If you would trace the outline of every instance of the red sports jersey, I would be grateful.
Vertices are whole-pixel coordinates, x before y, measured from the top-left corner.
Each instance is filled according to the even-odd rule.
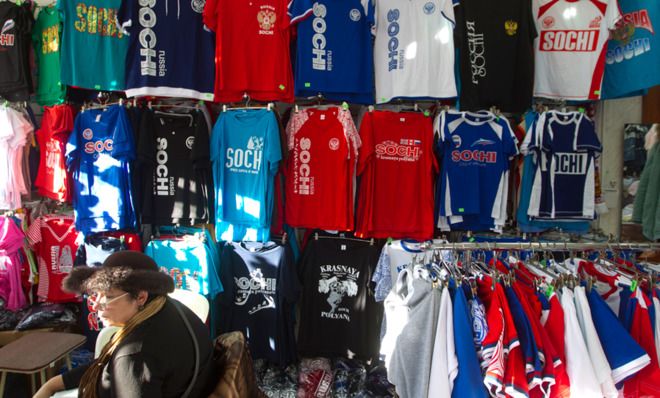
[[[550,308],[548,316],[543,325],[552,344],[556,355],[561,363],[557,363],[555,367],[556,375],[555,384],[551,389],[550,397],[555,398],[564,397],[570,397],[570,381],[566,372],[565,335],[564,312],[557,294],[553,293],[549,298]]]
[[[290,155],[287,160],[286,185],[285,222],[293,227],[348,231],[353,229],[353,183],[355,166],[360,139],[349,111],[335,106],[326,110],[309,108],[293,114],[287,126],[287,132]]]
[[[207,0],[203,12],[204,24],[216,33],[216,57],[215,102],[231,102],[240,101],[245,93],[255,100],[293,102],[293,80],[290,59],[290,18],[287,12],[288,0],[256,0],[246,1],[224,0]]]
[[[358,202],[358,214],[356,235],[377,238],[411,238],[423,240],[432,238],[434,230],[434,203],[433,182],[438,169],[438,164],[433,152],[433,138],[432,119],[420,113],[400,113],[388,111],[373,111],[365,114],[360,129],[360,136],[362,140],[358,161],[358,175],[362,176]]]
[[[631,301],[635,300],[635,305],[633,318],[631,326],[630,334],[647,353],[651,359],[651,363],[641,370],[641,371],[625,381],[624,386],[624,398],[660,397],[660,370],[657,358],[657,354],[654,340],[653,329],[649,313],[649,307],[651,302],[646,294],[638,287],[630,299]]]
[[[41,127],[36,133],[36,137],[40,150],[40,161],[35,185],[40,195],[59,201],[71,201],[69,186],[71,180],[65,165],[65,146],[69,135],[73,128],[73,113],[70,105],[56,105],[51,107],[45,107]]]
[[[38,257],[39,269],[39,282],[37,294],[40,301],[57,302],[64,302],[79,301],[75,294],[65,293],[62,289],[62,281],[69,273],[73,267],[75,254],[78,247],[76,240],[78,234],[76,230],[73,217],[44,216],[36,219],[30,226],[27,233],[30,244]]]

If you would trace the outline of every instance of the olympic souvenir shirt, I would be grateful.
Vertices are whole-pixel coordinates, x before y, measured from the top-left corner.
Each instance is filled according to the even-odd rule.
[[[82,112],[75,118],[74,129],[66,145],[67,166],[72,174],[73,184],[73,203],[77,230],[86,235],[90,233],[127,228],[135,228],[136,221],[131,193],[132,189],[129,175],[130,171],[129,162],[136,157],[132,131],[124,108],[119,105],[113,105],[105,109],[93,109]]]
[[[457,95],[454,71],[454,44],[453,40],[454,16],[452,0],[413,0],[409,1],[389,0],[378,0],[376,10],[376,17],[374,53],[376,93],[376,103],[385,103],[395,98],[451,98]]]
[[[620,0],[619,5],[623,16],[612,33],[607,47],[605,73],[602,92],[602,98],[614,98],[636,94],[640,91],[660,84],[660,76],[657,72],[660,68],[660,42],[656,30],[660,22],[660,3],[636,0]]]
[[[273,112],[265,109],[256,110],[232,110],[222,113],[214,127],[211,139],[211,155],[216,202],[216,239],[221,240],[235,241],[240,240],[268,240],[273,204],[274,180],[281,158],[281,153],[278,123]]]
[[[205,1],[199,0],[173,3],[169,0],[161,1],[123,1],[117,15],[118,22],[127,35],[129,43],[126,60],[126,97],[147,96],[162,96],[191,98],[208,101],[213,101],[214,61],[215,38],[213,33],[203,25],[202,17]]]
[[[354,192],[353,188],[354,174],[358,151],[361,141],[349,111],[334,106],[326,110],[312,108],[294,112],[287,126],[288,144],[290,155],[287,159],[285,186],[285,222],[292,227],[315,228],[330,230],[353,230],[353,222]]]
[[[61,82],[61,66],[60,62],[61,52],[61,19],[60,14],[54,6],[51,5],[44,8],[40,11],[32,32],[32,39],[34,47],[38,73],[38,86],[36,96],[37,103],[41,105],[53,105],[63,102],[66,92],[66,87]]]
[[[62,42],[62,67],[61,78],[63,84],[94,90],[123,90],[125,85],[125,62],[128,45],[126,36],[116,23],[119,8],[122,0],[58,0],[57,6],[61,14],[63,23]]]
[[[595,158],[602,148],[595,131],[593,122],[581,112],[562,113],[555,111],[548,111],[541,115],[526,138],[524,145],[528,150],[535,150],[540,158],[535,174],[528,212],[528,216],[544,218],[574,218],[593,219],[595,215]]]
[[[0,96],[9,101],[27,101],[32,88],[31,72],[29,60],[32,27],[34,22],[29,4],[17,5],[12,2],[1,2],[0,7],[0,69],[2,73],[0,77]]]
[[[276,101],[293,102],[293,79],[290,58],[290,21],[296,17],[287,13],[288,0],[260,0],[246,1],[224,0],[207,0],[203,12],[203,23],[216,33],[216,49],[215,102],[233,102],[241,100],[246,93],[250,98],[262,101]]]
[[[44,107],[44,112],[40,129],[36,131],[36,140],[39,146],[40,160],[36,179],[34,183],[40,195],[59,201],[71,201],[71,195],[70,189],[71,179],[66,167],[65,147],[73,127],[73,111],[70,105],[63,104],[50,107]]]
[[[609,36],[609,30],[614,29],[621,16],[618,7],[617,0],[590,0],[586,1],[564,0],[534,0],[532,6],[539,34],[535,42],[535,80],[534,97],[557,98],[571,100],[598,100],[601,95],[601,88],[605,66],[605,49]]]
[[[320,93],[327,99],[355,103],[372,104],[374,100],[373,80],[374,76],[373,51],[371,29],[374,24],[374,0],[330,1],[294,0],[290,8],[290,15],[303,16],[291,21],[297,24],[297,49],[295,69],[295,95],[304,97],[315,96]]]

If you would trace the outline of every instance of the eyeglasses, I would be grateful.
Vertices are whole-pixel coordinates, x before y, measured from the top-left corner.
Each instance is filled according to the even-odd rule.
[[[93,305],[97,305],[99,310],[103,311],[106,310],[107,306],[113,302],[118,300],[123,297],[129,294],[128,292],[127,292],[116,297],[115,297],[108,300],[107,298],[101,301],[98,297],[98,294],[93,294],[88,297],[88,301]]]

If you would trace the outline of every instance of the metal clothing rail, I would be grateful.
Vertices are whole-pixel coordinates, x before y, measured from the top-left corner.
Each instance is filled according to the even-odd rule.
[[[660,250],[660,243],[634,243],[612,242],[586,242],[582,243],[570,242],[456,242],[454,243],[434,243],[428,245],[428,249],[447,250],[521,250],[548,251],[582,251],[607,249],[626,250],[646,250],[651,249]]]

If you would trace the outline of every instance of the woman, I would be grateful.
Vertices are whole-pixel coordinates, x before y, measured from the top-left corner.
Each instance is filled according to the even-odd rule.
[[[213,349],[207,328],[194,313],[181,304],[167,297],[167,293],[174,291],[174,285],[171,277],[159,271],[157,264],[149,257],[140,252],[122,251],[110,255],[101,267],[76,267],[63,282],[65,290],[79,293],[90,292],[94,307],[104,324],[121,327],[105,347],[99,357],[90,365],[79,367],[51,379],[36,393],[35,398],[49,397],[54,393],[64,389],[79,388],[79,396],[85,398],[184,397],[190,388],[187,398],[206,397],[213,387]]]

